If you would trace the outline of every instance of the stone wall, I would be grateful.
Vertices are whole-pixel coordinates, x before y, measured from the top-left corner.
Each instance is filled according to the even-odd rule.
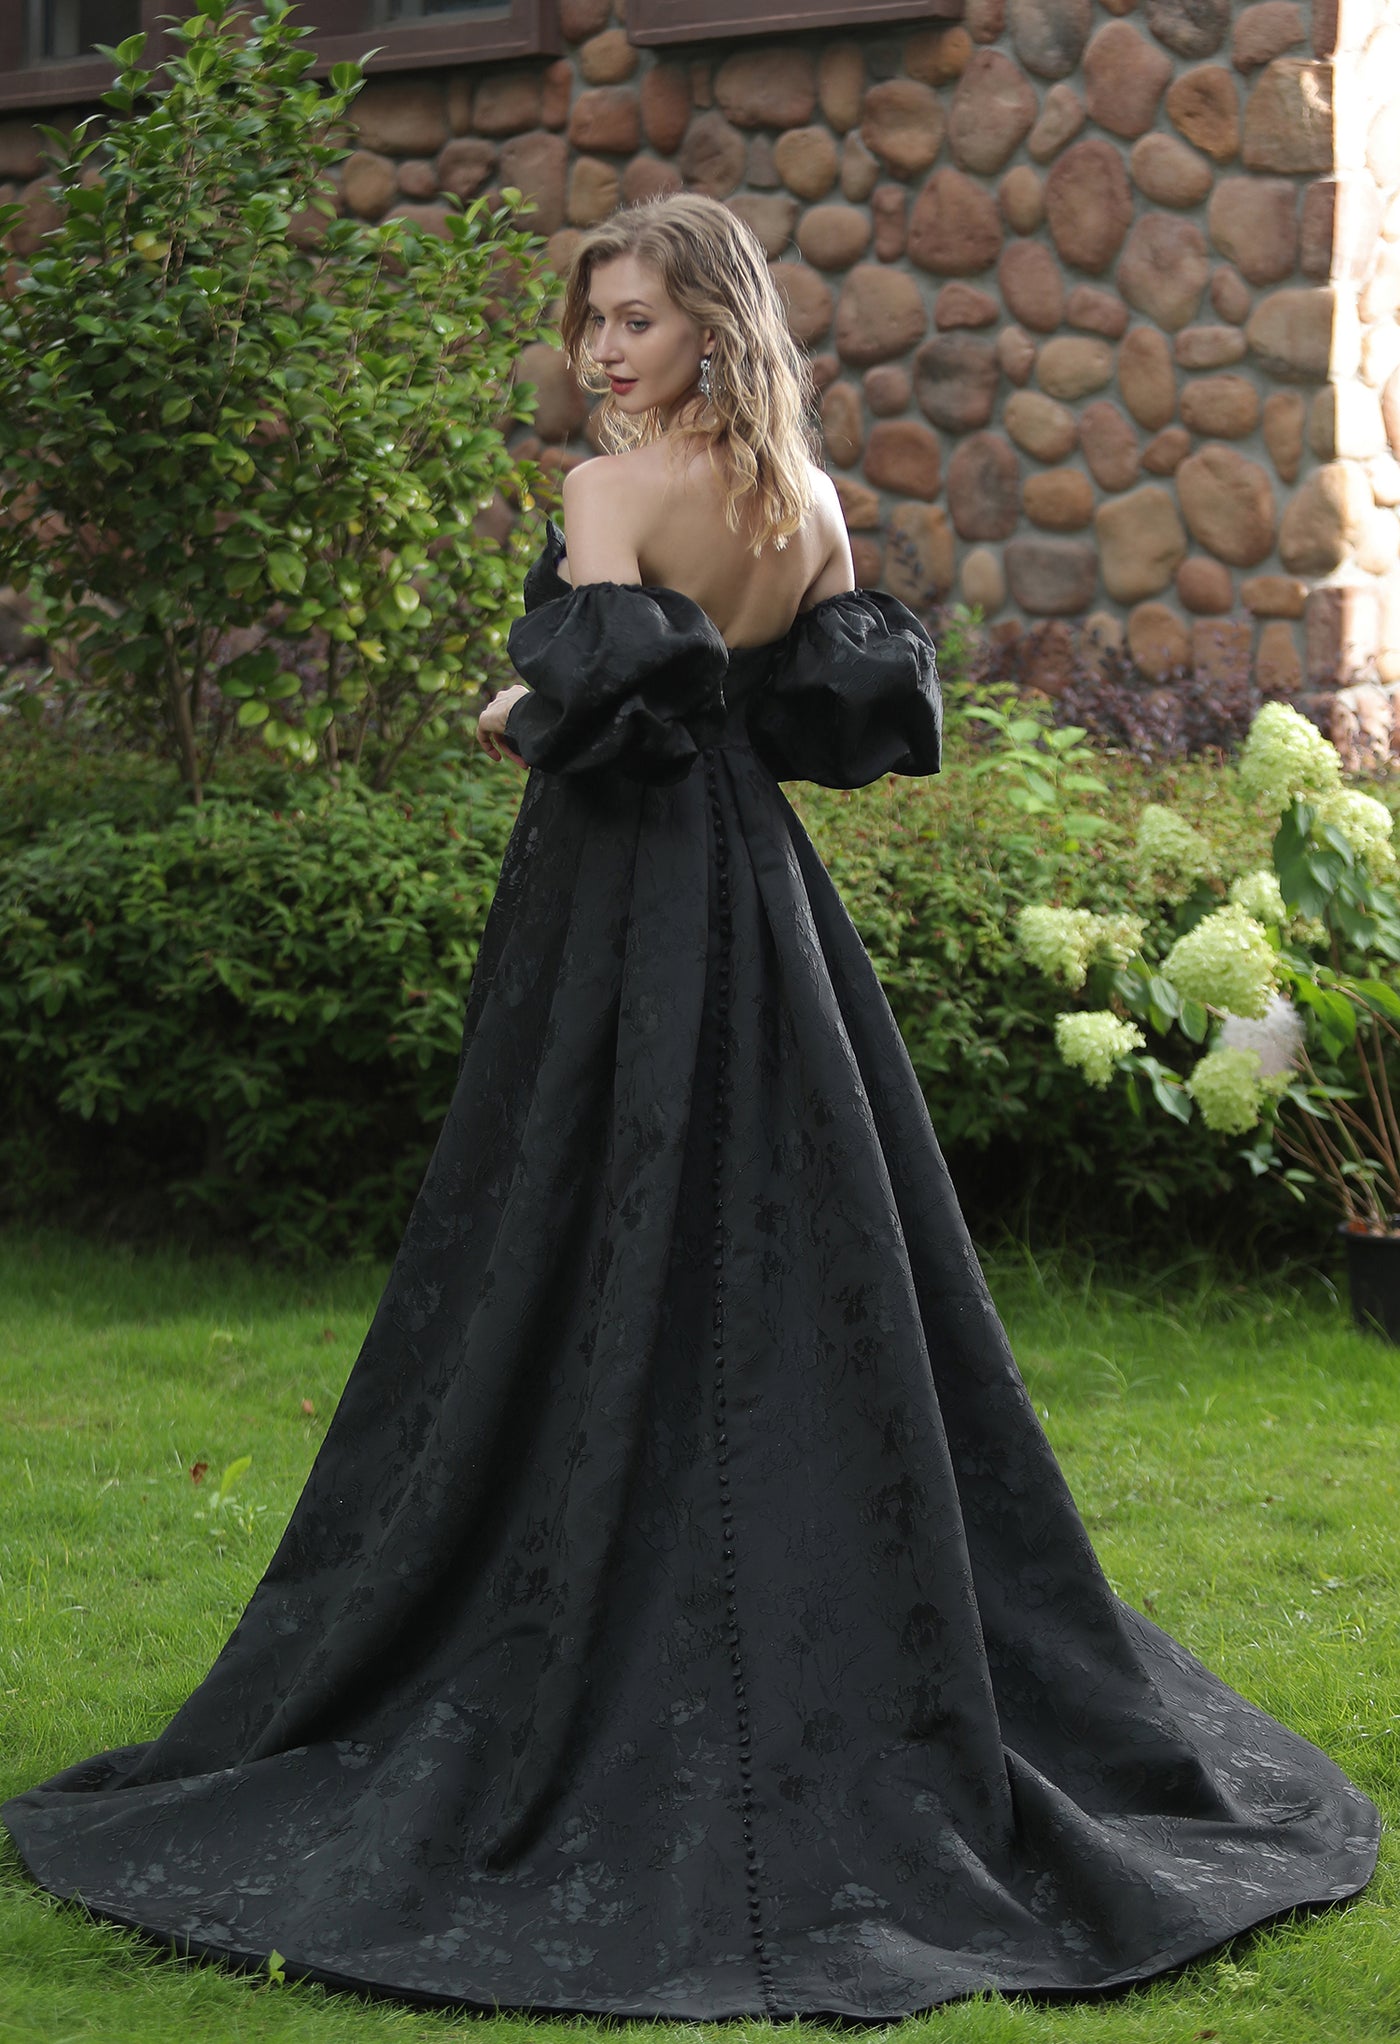
[[[1343,556],[1333,570],[1330,554],[1318,563],[1328,578],[1309,594],[1320,652],[1345,672],[1371,665],[1388,695],[1375,686],[1349,689],[1336,706],[1332,733],[1356,764],[1376,764],[1400,754],[1400,579],[1397,569],[1397,509],[1400,499],[1400,254],[1400,6],[1381,0],[1342,0],[1335,59],[1336,135],[1335,172],[1318,198],[1332,209],[1332,275],[1336,304],[1327,396],[1320,403],[1313,449],[1319,462],[1299,495],[1334,502],[1344,535]],[[1309,515],[1295,504],[1287,514],[1296,521]]]
[[[1255,0],[969,0],[963,24],[638,50],[626,39],[624,0],[560,0],[566,55],[531,63],[372,79],[359,104],[359,148],[343,169],[343,203],[366,219],[397,211],[440,221],[443,197],[514,184],[533,194],[556,261],[621,201],[690,187],[720,197],[753,226],[772,260],[794,330],[813,352],[829,459],[845,506],[860,578],[912,598],[962,596],[1009,636],[1039,621],[1037,673],[1053,687],[1055,635],[1077,620],[1127,646],[1146,673],[1251,665],[1266,691],[1303,697],[1363,674],[1400,683],[1400,0],[1339,1]],[[540,384],[539,439],[549,460],[566,465],[588,454],[586,407],[554,351],[540,344],[523,366]]]

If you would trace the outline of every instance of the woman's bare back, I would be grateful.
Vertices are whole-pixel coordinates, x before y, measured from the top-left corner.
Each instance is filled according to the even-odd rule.
[[[701,605],[732,648],[764,644],[784,636],[798,612],[827,596],[854,587],[849,541],[832,480],[813,465],[814,504],[803,525],[782,550],[771,544],[755,557],[742,534],[731,531],[725,522],[723,482],[702,451],[680,459],[675,444],[661,440],[629,453],[588,461],[566,477],[564,505],[568,555],[561,572],[576,584],[592,581],[634,581],[676,589]]]

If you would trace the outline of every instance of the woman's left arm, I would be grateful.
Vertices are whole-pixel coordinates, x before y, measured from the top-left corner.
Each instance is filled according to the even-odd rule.
[[[516,702],[531,692],[522,684],[516,684],[498,693],[480,714],[477,723],[477,737],[491,758],[498,760],[504,759],[523,769],[526,764],[511,746],[505,732],[507,719]]]

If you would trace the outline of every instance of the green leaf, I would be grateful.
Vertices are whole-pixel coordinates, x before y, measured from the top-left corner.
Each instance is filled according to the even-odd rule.
[[[1183,1124],[1189,1123],[1192,1113],[1192,1101],[1180,1082],[1168,1082],[1164,1077],[1154,1076],[1151,1082],[1154,1099],[1165,1112]]]
[[[1136,1068],[1148,1078],[1154,1098],[1159,1106],[1175,1119],[1183,1123],[1189,1122],[1192,1112],[1192,1103],[1181,1079],[1172,1069],[1150,1054],[1139,1054],[1134,1060]]]
[[[1331,920],[1347,939],[1363,951],[1371,949],[1377,934],[1377,924],[1373,917],[1339,894],[1331,903],[1329,912]]]
[[[1350,982],[1351,993],[1372,1010],[1388,1019],[1400,1022],[1400,992],[1386,983],[1376,979],[1361,979]]]
[[[229,595],[236,597],[244,596],[263,580],[263,563],[258,560],[243,560],[233,559],[227,565],[224,572],[224,582]]]
[[[1179,1017],[1181,1006],[1181,997],[1173,983],[1158,974],[1153,974],[1148,985],[1148,997],[1151,1004],[1173,1022]]]
[[[304,586],[306,574],[306,564],[302,556],[283,549],[278,549],[269,553],[267,560],[267,576],[273,587],[286,594],[299,594]]]
[[[1204,1043],[1209,1025],[1209,1012],[1203,1004],[1191,998],[1182,998],[1180,1002],[1179,1021],[1181,1029],[1189,1041],[1196,1044]]]
[[[1355,853],[1350,841],[1336,825],[1329,823],[1324,823],[1315,827],[1315,837],[1321,839],[1339,858],[1344,868],[1349,869],[1355,865]]]
[[[1350,1047],[1356,1036],[1356,1010],[1344,994],[1323,988],[1304,978],[1298,978],[1294,984],[1295,998],[1309,1009],[1316,1018],[1319,1032],[1325,1046],[1332,1055],[1338,1055]]]
[[[1280,852],[1276,842],[1274,857],[1275,870],[1284,900],[1291,911],[1307,917],[1325,916],[1333,895],[1333,885],[1325,869],[1320,872],[1314,861],[1305,850]]]

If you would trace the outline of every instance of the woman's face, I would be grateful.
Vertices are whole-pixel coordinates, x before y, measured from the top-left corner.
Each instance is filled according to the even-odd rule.
[[[609,377],[618,410],[635,415],[656,407],[668,420],[682,400],[694,393],[702,357],[714,343],[710,330],[697,325],[668,298],[658,270],[634,256],[625,254],[595,266],[591,274],[587,341],[593,357]]]

